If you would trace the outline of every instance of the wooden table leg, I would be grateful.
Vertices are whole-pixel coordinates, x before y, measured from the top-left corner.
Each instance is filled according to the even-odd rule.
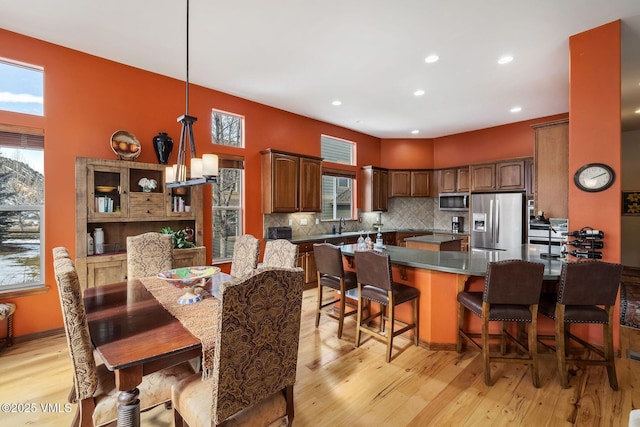
[[[117,425],[119,427],[140,427],[140,411],[139,390],[135,388],[132,390],[119,392],[118,400]]]
[[[137,365],[129,368],[116,370],[115,372],[116,386],[120,392],[118,398],[117,427],[140,427],[140,411],[139,390],[137,387],[142,383],[143,370],[142,365]]]

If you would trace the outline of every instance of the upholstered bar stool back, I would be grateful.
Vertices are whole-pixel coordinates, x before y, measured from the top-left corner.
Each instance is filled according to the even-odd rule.
[[[506,260],[488,263],[483,292],[460,291],[457,296],[458,306],[458,328],[457,351],[462,352],[462,339],[465,339],[482,351],[483,358],[485,383],[492,386],[490,362],[524,363],[531,366],[532,380],[535,387],[539,387],[539,379],[537,355],[537,322],[538,304],[543,280],[544,264],[518,260]],[[506,326],[508,322],[528,323],[528,346],[507,331]],[[482,330],[480,334],[465,330],[464,325],[465,309],[482,319]],[[515,343],[518,348],[527,354],[523,357],[505,356],[507,338]],[[500,356],[490,353],[490,340],[494,338],[500,338]],[[489,334],[489,322],[502,322],[501,334]],[[474,340],[481,337],[481,345]]]
[[[420,293],[417,288],[393,281],[389,255],[375,251],[356,251],[354,254],[358,284],[358,301],[356,339],[356,348],[360,345],[361,331],[385,341],[387,345],[386,358],[388,364],[391,360],[393,338],[409,330],[414,330],[414,342],[417,347],[419,340],[419,301]],[[396,320],[395,311],[396,306],[406,302],[412,302],[412,321],[408,323]],[[368,306],[372,302],[380,304],[380,312],[372,313],[370,308],[368,317],[363,319],[364,304],[366,300]],[[368,322],[380,316],[380,330],[377,331],[368,326]],[[388,326],[385,333],[385,320],[388,320]],[[400,329],[395,329],[396,324],[402,325]]]
[[[289,268],[296,268],[297,264],[298,250],[298,246],[284,239],[279,239],[275,240],[268,240],[265,245],[265,250],[262,267]]]
[[[557,295],[542,297],[540,305],[540,313],[555,320],[555,330],[556,354],[561,385],[565,388],[569,387],[567,372],[567,362],[579,365],[606,365],[611,388],[617,391],[618,387],[613,346],[613,310],[616,300],[622,273],[623,265],[595,260],[583,261],[563,264],[560,283]],[[601,324],[603,328],[603,350],[596,347],[570,332],[571,323]],[[601,357],[601,359],[578,359],[571,356],[568,345],[571,339],[585,347]]]
[[[257,267],[259,255],[259,240],[252,235],[248,234],[238,236],[234,245],[234,250],[230,274],[235,277],[244,277],[253,273]]]
[[[149,232],[134,236],[128,236],[126,240],[127,248],[127,279],[137,279],[142,277],[155,276],[159,273],[173,268],[173,244],[172,235],[153,232]]]
[[[318,292],[318,297],[315,326],[317,329],[319,325],[320,315],[323,314],[334,319],[338,320],[338,338],[342,337],[344,318],[357,313],[356,308],[346,313],[346,294],[348,290],[357,288],[357,278],[355,273],[344,270],[342,255],[340,248],[329,243],[313,244],[317,272]],[[339,292],[338,298],[333,298],[329,301],[324,301],[323,291],[325,287],[331,289],[332,293],[336,291]],[[339,303],[337,316],[334,310],[336,303]]]

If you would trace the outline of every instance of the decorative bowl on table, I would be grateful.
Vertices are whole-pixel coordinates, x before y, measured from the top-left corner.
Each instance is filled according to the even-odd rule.
[[[178,304],[190,304],[198,302],[202,300],[202,296],[195,294],[193,288],[204,284],[208,278],[220,272],[220,268],[212,266],[196,266],[194,267],[185,267],[177,268],[159,273],[158,277],[166,281],[175,287],[181,289],[185,289],[186,293],[178,299]]]
[[[134,161],[140,154],[141,146],[135,135],[125,130],[118,130],[111,135],[111,147],[114,152],[118,156],[120,160],[125,160]]]

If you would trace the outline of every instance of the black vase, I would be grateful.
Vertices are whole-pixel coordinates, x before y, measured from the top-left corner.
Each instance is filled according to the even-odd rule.
[[[171,154],[173,146],[173,141],[171,137],[169,137],[167,133],[163,132],[158,132],[160,133],[153,138],[153,144],[154,150],[158,160],[159,164],[167,164]]]

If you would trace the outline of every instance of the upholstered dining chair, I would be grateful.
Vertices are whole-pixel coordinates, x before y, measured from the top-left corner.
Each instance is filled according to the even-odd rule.
[[[149,232],[134,236],[128,236],[126,240],[127,252],[127,279],[137,279],[142,277],[155,276],[160,272],[169,270],[173,268],[173,243],[171,235],[154,232]]]
[[[344,318],[357,313],[357,308],[346,313],[346,292],[351,289],[357,288],[357,278],[356,273],[344,270],[341,251],[339,247],[328,243],[313,244],[317,272],[318,292],[318,298],[315,325],[318,329],[321,314],[325,315],[334,319],[338,320],[338,328],[337,337],[341,339],[343,330]],[[326,288],[331,289],[332,293],[339,292],[338,298],[333,298],[329,301],[324,301],[324,295],[323,290]],[[338,315],[335,314],[334,309],[336,303],[338,303]]]
[[[60,259],[63,258],[70,258],[70,255],[67,248],[65,247],[55,247],[57,248],[53,248],[52,253],[53,251],[53,256],[54,260]]]
[[[419,343],[419,303],[420,291],[416,288],[393,281],[392,273],[389,255],[371,250],[366,251],[356,251],[354,255],[358,285],[358,293],[357,324],[355,344],[358,348],[360,344],[361,332],[365,332],[375,338],[386,341],[387,348],[386,353],[386,362],[390,363],[393,344],[393,338],[409,330],[414,330],[414,343],[417,347]],[[407,302],[412,302],[412,319],[411,323],[402,322],[396,318],[396,306]],[[380,329],[378,332],[367,324],[376,317],[380,317]],[[380,311],[373,314],[370,302],[374,302],[380,304]],[[369,315],[363,319],[365,300],[369,303]],[[401,324],[401,328],[396,331],[395,324]],[[385,333],[385,319],[389,321]],[[385,308],[388,312],[385,316]]]
[[[458,324],[457,353],[462,352],[462,339],[465,339],[482,351],[485,385],[492,386],[490,362],[515,363],[523,363],[531,366],[532,381],[535,388],[540,386],[537,349],[537,326],[538,304],[543,280],[544,264],[519,260],[505,260],[488,263],[483,292],[469,291],[462,291],[457,294],[458,308]],[[522,343],[519,336],[514,336],[505,328],[508,322],[528,323],[528,346]],[[464,319],[465,309],[482,319],[481,334],[464,330]],[[521,357],[505,355],[507,338],[527,355]],[[490,351],[490,339],[500,338],[500,355],[493,355]],[[489,334],[489,322],[501,322],[501,334]],[[474,340],[481,337],[481,345]]]
[[[235,277],[244,277],[251,274],[257,267],[259,255],[259,240],[252,235],[248,234],[238,236],[234,245],[234,249],[230,274]]]
[[[556,355],[560,382],[563,388],[567,388],[569,384],[567,370],[567,363],[578,365],[606,365],[610,387],[614,390],[618,390],[618,385],[615,367],[615,356],[613,346],[613,313],[623,269],[623,265],[595,260],[586,260],[579,262],[565,263],[562,267],[560,282],[557,295],[543,295],[540,302],[540,313],[555,320],[555,331]],[[570,332],[570,326],[577,323],[601,324],[603,328],[603,350],[597,347]],[[600,357],[595,359],[590,358],[580,359],[573,356],[569,350],[571,339]]]
[[[54,261],[54,271],[59,293],[66,337],[73,369],[73,387],[69,397],[70,403],[78,403],[78,408],[72,426],[101,426],[115,421],[117,417],[118,391],[116,387],[114,374],[103,365],[96,365],[77,274],[74,264],[69,258],[62,258]],[[141,410],[145,410],[170,401],[171,393],[171,386],[180,380],[191,375],[194,371],[188,363],[182,364],[144,376],[142,384],[138,387]]]
[[[175,426],[182,426],[185,421],[190,426],[264,426],[279,425],[285,420],[291,426],[294,416],[293,391],[296,375],[304,272],[301,268],[289,269],[263,268],[244,278],[237,278],[221,286],[220,306],[216,317],[218,334],[216,338],[213,374],[204,382],[199,374],[184,380],[173,387],[172,396]]]
[[[268,240],[265,245],[265,251],[263,261],[260,267],[294,268],[297,266],[298,250],[298,246],[285,239]]]

